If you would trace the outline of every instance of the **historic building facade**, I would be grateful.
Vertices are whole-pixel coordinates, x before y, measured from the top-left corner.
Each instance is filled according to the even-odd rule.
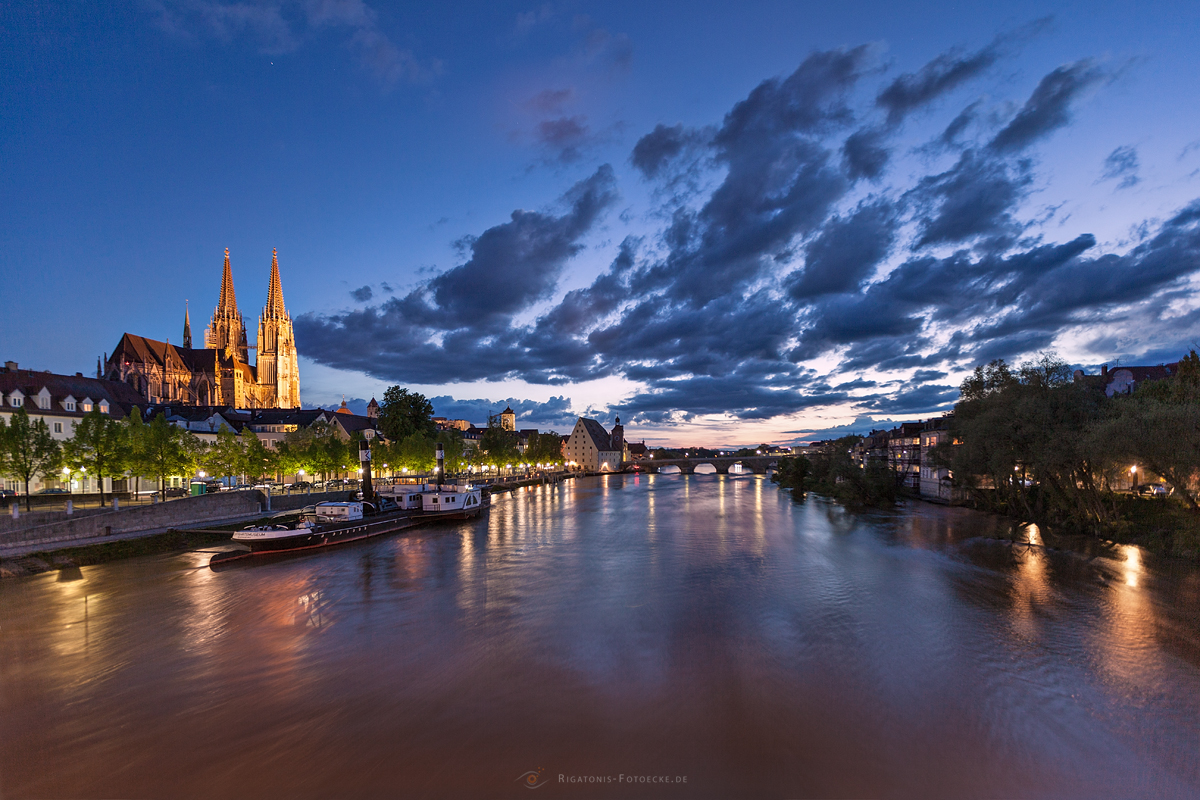
[[[123,335],[114,352],[106,359],[99,375],[131,385],[149,402],[204,406],[230,406],[236,408],[300,408],[297,353],[292,322],[284,304],[278,267],[277,252],[273,251],[267,302],[259,318],[256,365],[251,365],[245,324],[236,302],[228,249],[226,249],[219,302],[204,335],[204,348],[193,349],[189,310],[185,310],[183,347],[127,333]]]

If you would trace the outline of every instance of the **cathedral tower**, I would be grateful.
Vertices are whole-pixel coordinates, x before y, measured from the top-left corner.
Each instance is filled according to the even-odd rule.
[[[257,339],[256,379],[262,391],[264,404],[278,408],[299,408],[298,361],[292,321],[285,308],[278,268],[277,252],[273,250],[267,303],[260,316]]]
[[[209,327],[205,334],[205,348],[221,350],[226,358],[236,359],[244,364],[248,362],[248,346],[244,323],[241,315],[237,308],[231,272],[228,247],[225,252],[223,276],[219,302]]]
[[[185,321],[183,337],[183,347],[189,349],[193,347],[191,330],[190,325],[190,313],[186,299],[185,301]]]

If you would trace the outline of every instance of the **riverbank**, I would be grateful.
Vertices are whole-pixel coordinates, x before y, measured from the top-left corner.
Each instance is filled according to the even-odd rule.
[[[182,521],[169,528],[126,532],[105,536],[96,536],[96,540],[32,542],[22,548],[12,548],[0,557],[0,578],[29,576],[54,569],[69,569],[111,562],[134,557],[178,553],[227,542],[232,532],[248,525],[278,521],[277,516],[243,515],[231,520],[208,520]],[[586,477],[591,473],[560,473],[495,483],[484,487],[489,495],[510,492],[520,488],[561,483],[565,480]],[[297,495],[285,498],[288,505],[343,498],[346,493],[334,493],[336,498],[323,495]],[[285,497],[273,498],[278,506]]]

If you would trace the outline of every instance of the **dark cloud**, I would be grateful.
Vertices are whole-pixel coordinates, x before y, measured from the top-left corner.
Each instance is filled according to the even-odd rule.
[[[949,123],[937,141],[943,146],[948,147],[957,143],[958,138],[976,119],[981,101],[977,100],[966,107]]]
[[[843,163],[850,178],[856,180],[860,178],[877,179],[883,172],[891,155],[882,143],[885,136],[884,132],[876,129],[862,129],[850,135],[845,141],[842,148]]]
[[[910,113],[925,106],[968,81],[981,75],[998,62],[1011,49],[1045,30],[1050,25],[1050,18],[1042,18],[1001,34],[985,47],[969,53],[960,48],[953,48],[939,55],[916,72],[901,74],[876,95],[876,105],[886,111],[889,125],[896,126]]]
[[[303,315],[295,324],[304,356],[399,383],[518,379],[551,386],[618,376],[641,387],[619,406],[626,420],[670,424],[704,413],[756,420],[842,402],[882,415],[923,415],[946,407],[957,396],[949,375],[991,357],[1017,358],[1050,345],[1065,332],[1134,319],[1162,347],[1200,329],[1200,313],[1167,319],[1167,310],[1192,297],[1187,280],[1200,272],[1200,200],[1162,222],[1146,221],[1144,234],[1129,252],[1096,255],[1096,238],[1086,234],[1066,242],[1045,241],[1047,214],[1025,222],[1038,164],[1030,145],[1065,123],[1082,92],[1106,77],[1087,61],[1048,74],[1016,114],[1004,124],[979,119],[979,101],[965,108],[925,152],[940,159],[946,146],[961,150],[947,169],[890,186],[886,168],[891,129],[862,123],[851,102],[869,69],[866,48],[813,53],[790,75],[763,81],[711,128],[659,125],[636,141],[629,160],[649,185],[661,231],[620,242],[609,266],[581,287],[557,295],[559,276],[616,198],[615,178],[607,166],[573,187],[555,210],[513,212],[511,220],[462,239],[460,263],[402,297],[329,316]],[[903,116],[990,66],[982,52],[945,55],[895,86],[884,107]],[[562,126],[545,129],[546,147],[566,148],[587,130],[546,96],[544,106]],[[469,401],[456,413],[449,398],[438,398],[447,417],[485,417],[489,401]],[[975,124],[1000,129],[988,145],[963,147],[965,129]],[[529,410],[539,428],[575,413],[564,400],[557,409]],[[1124,179],[1132,162],[1118,150],[1114,164]],[[806,362],[837,365],[819,375]],[[559,299],[535,315],[524,316],[552,297]],[[856,180],[873,178],[867,197]]]
[[[669,163],[702,144],[704,139],[704,133],[686,128],[681,123],[670,128],[660,123],[649,133],[639,139],[632,152],[631,163],[648,179],[659,177]]]
[[[616,198],[615,178],[610,167],[605,165],[589,178],[577,184],[562,198],[569,208],[562,216],[530,211],[514,211],[510,222],[490,228],[470,243],[471,257],[467,262],[440,275],[428,283],[429,293],[411,295],[401,304],[406,311],[420,311],[420,317],[438,316],[438,327],[457,328],[479,325],[482,320],[506,321],[509,316],[546,297],[553,289],[564,264],[583,247],[579,240]],[[427,300],[432,300],[432,307],[426,312]]]
[[[982,73],[996,63],[1001,54],[997,42],[972,53],[965,53],[960,49],[954,49],[940,55],[916,72],[900,75],[876,97],[876,104],[887,111],[889,125],[897,125],[911,112],[928,104],[938,97]]]
[[[546,89],[533,96],[526,104],[532,110],[546,114],[553,114],[560,113],[562,109],[574,97],[574,90],[568,87],[563,89]]]
[[[1116,148],[1105,158],[1101,180],[1118,180],[1117,189],[1130,188],[1141,181],[1138,175],[1139,161],[1136,149],[1130,146],[1122,146]]]
[[[999,237],[1003,240],[1015,236],[1023,228],[1014,215],[1016,208],[1027,195],[1033,180],[1030,163],[1023,161],[1012,164],[979,151],[969,150],[962,154],[955,166],[946,172],[921,179],[908,196],[922,213],[917,248],[935,244],[960,243],[979,237]]]
[[[1011,153],[1025,148],[1037,140],[1066,125],[1070,119],[1070,106],[1084,90],[1110,77],[1090,60],[1082,60],[1056,69],[1041,80],[1027,101],[1010,122],[991,140],[990,148],[1001,153]]]
[[[898,219],[895,209],[889,201],[878,201],[861,205],[845,219],[836,217],[825,224],[821,233],[808,244],[805,250],[805,266],[787,280],[787,288],[790,295],[798,300],[809,300],[823,295],[853,291],[870,276],[878,265],[886,256],[894,240]]]
[[[357,302],[367,302],[371,300],[373,296],[372,288],[368,285],[365,285],[350,292],[353,299]]]
[[[583,148],[591,136],[585,117],[578,115],[561,117],[540,121],[536,127],[536,137],[539,142],[553,153],[553,159],[563,163],[578,161],[581,157]]]

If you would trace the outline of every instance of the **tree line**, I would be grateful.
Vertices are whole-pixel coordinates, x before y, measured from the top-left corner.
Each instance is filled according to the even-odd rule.
[[[932,452],[932,464],[948,469],[953,483],[978,507],[1065,530],[1119,537],[1155,526],[1169,538],[1173,532],[1200,530],[1197,478],[1200,473],[1200,356],[1192,349],[1168,378],[1140,382],[1132,393],[1107,396],[1102,376],[1083,376],[1077,381],[1068,365],[1051,352],[1014,367],[999,359],[978,367],[961,385],[947,440]],[[852,503],[889,505],[898,495],[898,477],[883,462],[859,467],[850,454],[862,437],[846,437],[828,445],[821,454],[784,460],[775,478],[784,486],[827,493]],[[1153,504],[1117,490],[1148,472],[1159,476],[1172,490],[1168,502]]]
[[[56,441],[44,420],[31,418],[24,408],[17,408],[7,423],[0,417],[0,474],[22,484],[29,509],[29,484],[35,480],[87,475],[99,481],[101,505],[105,503],[104,478],[147,476],[154,479],[164,500],[169,476],[196,474],[201,469],[213,477],[254,481],[301,474],[324,480],[357,474],[359,431],[344,440],[334,424],[322,422],[288,433],[276,449],[268,448],[256,435],[240,436],[223,424],[212,444],[173,424],[160,412],[147,423],[136,408],[122,421],[95,408],[80,419],[70,440]],[[518,451],[516,433],[502,429],[498,416],[491,417],[477,449],[467,450],[460,431],[439,431],[433,421],[433,408],[424,396],[393,385],[385,394],[378,423],[383,439],[372,442],[375,474],[431,473],[435,469],[437,444],[443,445],[446,470],[451,474],[486,465],[498,468],[523,463],[561,463],[561,437],[554,432],[531,434],[525,453]]]

